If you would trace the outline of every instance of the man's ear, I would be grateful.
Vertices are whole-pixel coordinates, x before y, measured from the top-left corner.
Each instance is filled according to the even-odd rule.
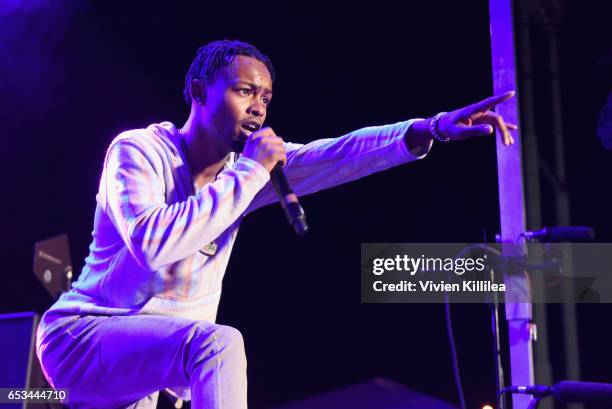
[[[206,101],[206,87],[202,81],[198,79],[191,80],[190,88],[190,92],[192,100],[192,103],[196,103],[202,105],[204,105]]]

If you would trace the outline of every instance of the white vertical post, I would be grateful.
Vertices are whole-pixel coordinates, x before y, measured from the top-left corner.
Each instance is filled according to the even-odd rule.
[[[503,146],[501,137],[497,138],[497,154],[501,233],[502,242],[510,244],[501,248],[505,256],[516,256],[516,239],[525,229],[525,211],[520,131],[513,135],[516,143],[510,147]],[[506,318],[508,322],[508,331],[511,366],[511,381],[513,385],[529,385],[534,383],[532,339],[532,313],[531,304],[525,301],[523,294],[527,293],[527,283],[524,277],[506,277]],[[491,45],[494,93],[498,94],[510,90],[518,90],[516,74],[515,55],[515,42],[512,0],[489,0]],[[495,109],[509,122],[519,124],[518,97],[500,105]],[[525,395],[514,395],[513,400],[513,409],[526,409],[531,398]]]

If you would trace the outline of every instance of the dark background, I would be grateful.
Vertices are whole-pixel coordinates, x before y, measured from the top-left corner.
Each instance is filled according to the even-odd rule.
[[[360,127],[431,115],[480,100],[492,93],[488,1],[406,2],[401,6],[377,2],[369,6],[303,3],[279,6],[233,3],[227,7],[200,3],[173,5],[151,2],[41,1],[6,1],[0,7],[0,78],[2,146],[2,199],[0,247],[3,263],[1,312],[44,311],[52,302],[30,271],[34,242],[61,233],[69,233],[74,271],[81,269],[90,239],[98,180],[105,148],[120,131],[167,120],[182,126],[189,112],[182,98],[184,75],[198,47],[214,39],[228,38],[250,41],[271,58],[278,74],[268,124],[287,140],[302,142],[339,135]],[[455,403],[456,399],[442,305],[368,305],[359,303],[360,242],[451,242],[492,241],[499,228],[496,158],[493,137],[444,146],[436,144],[426,160],[402,166],[301,200],[313,231],[304,239],[295,239],[277,205],[262,209],[244,221],[224,283],[219,322],[240,328],[245,338],[249,363],[249,397],[252,408],[262,408],[382,376]],[[606,1],[567,1],[559,32],[567,170],[574,224],[594,226],[599,242],[612,241],[611,154],[601,147],[595,135],[596,119],[610,87],[596,62],[612,44],[609,29],[612,14]],[[494,401],[494,379],[488,311],[483,305],[452,306],[465,391],[470,408]],[[609,331],[610,305],[579,306],[579,338],[583,380],[612,381]],[[557,306],[551,306],[551,348],[555,381],[565,377]],[[538,121],[549,122],[545,90],[536,95]],[[555,224],[550,197],[545,197],[544,224]],[[551,137],[544,132],[538,136],[539,148],[545,157]],[[536,30],[532,53],[540,57]]]

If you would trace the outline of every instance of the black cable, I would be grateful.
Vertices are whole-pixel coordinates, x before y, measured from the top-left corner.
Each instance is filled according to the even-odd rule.
[[[548,395],[543,392],[542,388],[550,390],[552,388],[548,388],[540,385],[534,388],[541,389],[539,393],[537,392],[531,392],[532,398],[528,404],[527,409],[537,409],[540,401]],[[520,393],[515,390],[518,387],[506,387],[500,390],[497,395],[497,400],[498,408],[501,404],[501,399],[504,393],[510,392],[512,393]],[[552,392],[548,392],[549,395]],[[524,393],[526,392],[519,392]]]
[[[453,367],[453,371],[460,405],[461,409],[466,409],[465,399],[462,384],[459,368],[457,349],[453,331],[449,297],[449,293],[445,291],[445,313],[447,333],[451,350],[451,354]],[[460,258],[469,251],[479,249],[495,256],[501,256],[501,254],[498,250],[484,244],[477,244],[466,247],[454,258]],[[498,408],[501,408],[501,398],[505,390],[498,391]],[[500,366],[501,373],[503,374],[503,367]],[[533,402],[537,406],[538,402]]]
[[[501,400],[503,395],[506,391],[505,388],[500,390],[499,390],[497,394],[497,407],[500,408],[501,408],[502,404],[502,400]]]
[[[465,398],[464,396],[461,378],[459,370],[458,356],[456,346],[452,325],[452,320],[448,292],[446,292],[445,297],[445,309],[446,325],[447,333],[451,350],[452,361],[453,365],[453,371],[460,405],[461,409],[466,409]]]
[[[528,405],[527,409],[537,409],[538,405],[542,398],[540,397],[533,397],[530,401]]]
[[[453,366],[453,372],[461,409],[466,409],[465,399],[462,384],[459,368],[458,357],[452,325],[452,321],[449,298],[449,293],[445,291],[445,313],[447,333],[451,350],[451,354]],[[481,245],[475,245],[469,246],[461,251],[455,258],[459,258],[469,251],[476,249],[482,250],[495,255],[502,255],[497,250],[487,245],[483,244]],[[500,402],[500,398],[503,391],[498,394],[498,408],[501,408]]]

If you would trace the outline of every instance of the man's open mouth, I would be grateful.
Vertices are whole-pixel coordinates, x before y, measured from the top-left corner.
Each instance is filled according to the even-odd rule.
[[[257,122],[253,121],[248,121],[241,124],[241,128],[247,136],[254,132],[255,132],[261,128],[261,124]]]
[[[240,126],[241,131],[238,137],[238,140],[232,142],[232,150],[235,152],[242,152],[248,136],[255,132],[261,128],[261,124],[255,121],[244,121]]]

